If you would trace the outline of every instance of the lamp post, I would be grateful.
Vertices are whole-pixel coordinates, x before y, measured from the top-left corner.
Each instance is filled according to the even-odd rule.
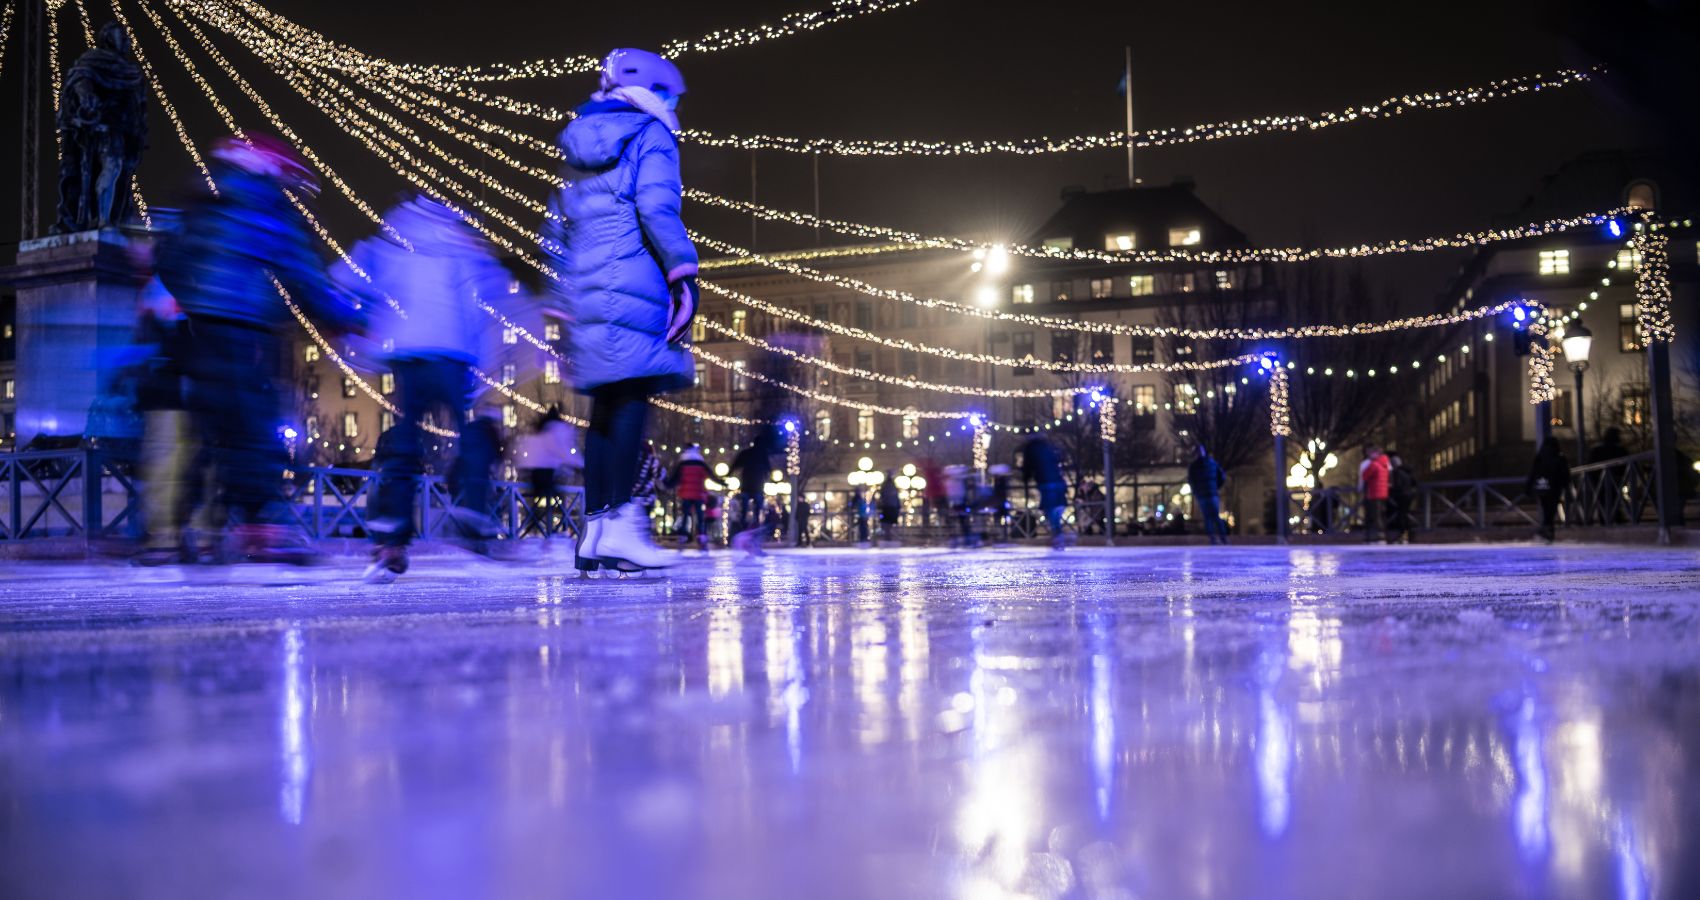
[[[1566,357],[1574,374],[1575,384],[1575,396],[1574,405],[1576,446],[1577,452],[1576,461],[1578,465],[1586,461],[1587,449],[1585,430],[1583,389],[1586,369],[1588,368],[1592,339],[1591,331],[1579,321],[1567,329],[1561,343]]]

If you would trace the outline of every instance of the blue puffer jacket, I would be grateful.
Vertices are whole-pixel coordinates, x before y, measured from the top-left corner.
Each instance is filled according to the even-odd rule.
[[[296,326],[268,276],[275,276],[303,312],[322,329],[340,329],[354,325],[355,315],[347,298],[331,286],[320,260],[310,246],[306,222],[273,181],[224,165],[212,169],[220,193],[207,196],[187,207],[174,234],[165,241],[156,260],[156,274],[189,317],[215,319],[246,324],[278,333],[291,333]]]
[[[573,321],[570,343],[574,384],[581,392],[626,379],[653,378],[658,390],[677,390],[692,384],[695,366],[685,346],[666,343],[671,281],[696,274],[698,257],[680,218],[682,188],[676,139],[659,120],[620,101],[593,101],[580,107],[577,116],[559,139],[569,165],[562,171],[565,184],[552,199],[543,242],[561,279],[559,286]]]

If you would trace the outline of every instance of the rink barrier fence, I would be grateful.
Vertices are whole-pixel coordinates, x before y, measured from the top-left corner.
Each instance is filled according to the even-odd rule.
[[[94,447],[0,454],[0,544],[39,539],[119,539],[140,537],[143,527],[139,480],[132,461]],[[371,470],[331,467],[298,467],[287,471],[283,491],[290,515],[310,539],[366,538],[367,512],[378,478]],[[494,484],[491,508],[499,537],[513,539],[559,535],[576,536],[583,523],[584,503],[582,487],[562,487],[560,502],[540,505],[524,484],[500,480]],[[414,524],[421,541],[463,537],[466,519],[442,476],[430,475],[420,479]]]

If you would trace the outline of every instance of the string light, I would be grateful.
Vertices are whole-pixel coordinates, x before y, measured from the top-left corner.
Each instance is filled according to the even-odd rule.
[[[1380,322],[1345,325],[1311,325],[1276,328],[1205,328],[1092,321],[981,308],[934,298],[923,298],[901,290],[881,288],[860,280],[796,265],[693,232],[689,236],[701,245],[814,281],[829,284],[875,298],[900,301],[927,308],[984,319],[1032,325],[1049,329],[1147,337],[1183,337],[1207,340],[1231,339],[1244,340],[1355,336],[1460,324],[1500,314],[1519,303],[1511,301],[1451,313],[1414,316]]]
[[[765,420],[716,413],[691,407],[655,396],[651,401],[653,405],[666,410],[699,419],[733,425],[748,426],[772,424]]]
[[[4,70],[5,52],[14,14],[14,5],[13,0],[8,0],[0,11],[0,75],[3,75]]]
[[[682,130],[680,137],[708,147],[849,156],[950,156],[1000,154],[1031,155],[1135,147],[1145,148],[1284,132],[1309,132],[1361,121],[1396,117],[1412,111],[1454,109],[1588,82],[1605,70],[1597,66],[1589,70],[1562,69],[1549,76],[1537,73],[1492,81],[1486,85],[1406,94],[1317,114],[1288,114],[1167,128],[1073,136],[971,141],[818,139],[765,135],[719,135],[699,129]],[[398,64],[363,54],[251,4],[243,4],[271,25],[294,36],[299,43],[286,49],[293,62],[337,69],[370,81],[384,80],[420,83],[448,93],[464,83],[559,77],[597,70],[601,59],[585,55],[512,64],[500,63],[472,66],[441,66]],[[665,44],[663,56],[740,46],[862,15],[906,6],[918,0],[854,3],[839,0],[830,11],[792,14],[781,20],[781,25],[714,33],[702,39]],[[484,97],[507,111],[537,115],[546,111],[512,98]],[[567,115],[554,109],[550,118],[557,120]]]
[[[1166,363],[1130,364],[1044,361],[1030,355],[1019,359],[958,350],[897,338],[889,338],[858,328],[816,318],[707,281],[700,281],[702,289],[728,298],[737,303],[814,328],[888,347],[950,359],[1009,368],[1037,368],[1049,371],[1099,374],[1162,371],[1199,371],[1237,364],[1244,361],[1186,361]],[[907,384],[902,379],[892,383]],[[869,373],[879,378],[890,377]]]
[[[173,13],[186,28],[207,55],[254,105],[280,136],[287,140],[366,217],[383,229],[390,238],[406,247],[408,243],[384,222],[378,212],[359,196],[348,182],[343,178],[273,110],[270,104],[210,41],[198,25],[184,16],[176,6],[170,6]],[[198,74],[191,59],[178,42],[168,25],[147,0],[141,0],[141,7],[167,43],[170,50],[192,75],[210,101],[237,135],[243,134],[233,115],[208,83]],[[345,254],[337,253],[351,269],[359,270]],[[314,220],[315,229],[323,239],[329,237]],[[300,203],[297,207],[307,213]]]
[[[686,188],[685,198],[770,221],[823,228],[847,235],[898,242],[914,249],[945,249],[966,252],[998,250],[1030,258],[1116,263],[1193,263],[1203,265],[1259,262],[1294,263],[1326,258],[1355,258],[1475,247],[1493,243],[1555,234],[1583,227],[1600,225],[1627,212],[1626,208],[1556,218],[1521,226],[1415,239],[1398,239],[1348,246],[1305,248],[1234,248],[1214,250],[1171,248],[1152,250],[1103,251],[1079,248],[1033,247],[1016,243],[998,244],[951,237],[927,236],[897,229],[834,220],[800,212],[779,210]]]
[[[1669,280],[1668,234],[1644,227],[1635,230],[1631,244],[1641,260],[1635,283],[1639,326],[1647,342],[1671,343],[1675,337],[1675,329],[1671,310],[1672,292]]]
[[[171,102],[122,10],[116,0],[112,0],[112,6],[115,17],[127,33],[137,61],[180,141],[184,145],[201,176],[210,190],[216,193],[217,188],[201,155],[189,137],[186,128],[175,107]]]
[[[826,358],[815,356],[742,333],[724,323],[705,318],[700,320],[708,330],[768,352],[775,353],[805,364],[848,377],[910,389],[967,396],[994,398],[1038,398],[1076,395],[1088,392],[1085,387],[1045,388],[988,388],[927,382],[911,376],[897,376],[840,364]],[[1243,365],[1257,359],[1255,353],[1209,362],[1158,363],[1141,364],[1133,371],[1146,372],[1200,371]]]
[[[1265,358],[1265,364],[1270,374],[1270,427],[1272,436],[1286,437],[1291,435],[1289,367],[1281,365],[1278,357],[1270,356]]]
[[[1290,114],[1132,132],[1131,143],[1140,149],[1284,132],[1311,132],[1365,120],[1393,118],[1412,111],[1466,108],[1496,100],[1585,83],[1604,71],[1603,66],[1588,70],[1562,69],[1552,75],[1532,74],[1494,81],[1485,86],[1401,95],[1366,104],[1315,114]],[[935,156],[947,157],[998,154],[1027,156],[1110,149],[1126,149],[1131,141],[1129,132],[1114,132],[1055,138],[1046,136],[1008,140],[961,141],[806,138],[767,135],[723,136],[688,128],[679,135],[704,146],[752,151],[759,150],[860,157]]]
[[[303,27],[290,22],[290,31],[311,38],[311,47],[298,51],[298,63],[350,70],[363,74],[435,85],[458,82],[499,82],[528,79],[546,79],[597,71],[603,58],[586,55],[540,59],[514,63],[501,62],[464,66],[404,64],[373,57],[331,41]],[[694,53],[714,53],[805,33],[872,14],[901,9],[921,0],[834,0],[828,9],[788,13],[772,24],[716,30],[696,38],[671,40],[663,45],[660,55],[671,58]],[[179,0],[196,8],[204,5],[193,0]],[[267,13],[272,19],[285,21],[278,15]]]

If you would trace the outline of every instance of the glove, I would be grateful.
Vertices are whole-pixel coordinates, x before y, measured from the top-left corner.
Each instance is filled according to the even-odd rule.
[[[666,334],[667,342],[671,344],[682,343],[689,335],[699,302],[700,294],[696,278],[689,276],[673,282],[670,286],[671,300],[669,320]]]

